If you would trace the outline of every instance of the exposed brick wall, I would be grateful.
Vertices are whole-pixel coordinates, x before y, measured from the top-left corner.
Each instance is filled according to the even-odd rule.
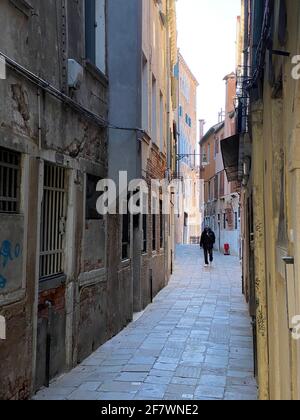
[[[61,287],[40,293],[39,298],[39,317],[42,318],[48,318],[48,309],[46,303],[47,301],[51,302],[53,310],[58,313],[63,313],[65,308],[65,286],[61,286]]]

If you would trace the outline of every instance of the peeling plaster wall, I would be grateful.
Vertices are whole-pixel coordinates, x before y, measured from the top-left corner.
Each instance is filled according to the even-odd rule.
[[[7,69],[7,79],[0,83],[0,146],[21,153],[21,215],[6,216],[0,213],[0,245],[7,240],[13,252],[13,259],[0,274],[13,279],[8,284],[6,290],[0,289],[0,315],[5,317],[7,326],[7,339],[0,342],[0,399],[25,399],[30,397],[33,391],[45,383],[45,344],[49,314],[46,304],[47,300],[52,302],[51,327],[51,356],[50,377],[54,376],[74,366],[108,338],[119,331],[119,325],[127,322],[127,313],[124,320],[109,326],[107,303],[110,299],[118,306],[119,294],[116,299],[110,296],[111,291],[107,286],[106,268],[103,263],[106,259],[105,251],[96,255],[99,250],[97,246],[93,249],[83,243],[84,231],[84,178],[87,173],[101,177],[107,177],[107,135],[106,131],[41,90],[40,116],[41,128],[39,132],[38,87],[11,69]],[[79,103],[105,119],[107,118],[107,78],[85,64],[84,17],[83,2],[50,1],[44,2],[30,0],[34,13],[25,13],[16,8],[11,0],[3,0],[0,5],[0,25],[4,35],[0,41],[0,50],[25,68],[46,80],[58,89],[63,91]],[[68,181],[67,206],[68,210],[65,261],[66,281],[60,285],[50,282],[39,289],[39,226],[41,189],[43,185],[41,170],[44,161],[58,162],[66,168]],[[66,58],[75,58],[84,68],[84,78],[80,89],[76,92],[66,89]],[[89,271],[99,266],[101,261],[105,276],[99,276],[91,282],[84,280],[90,275]],[[97,237],[96,232],[92,240],[107,241],[107,234]],[[84,252],[87,263],[83,268],[82,261]],[[41,150],[39,150],[39,133],[41,134]],[[68,33],[64,32],[64,27],[68,28]],[[67,4],[66,14],[63,8]]]

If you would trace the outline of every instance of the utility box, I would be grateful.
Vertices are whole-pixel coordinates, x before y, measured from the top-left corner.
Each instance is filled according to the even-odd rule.
[[[73,59],[69,59],[68,62],[68,84],[69,88],[78,89],[79,89],[83,81],[83,76],[84,72],[83,68],[77,61]]]

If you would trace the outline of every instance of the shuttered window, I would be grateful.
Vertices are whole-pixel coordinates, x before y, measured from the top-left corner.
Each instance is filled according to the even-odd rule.
[[[96,63],[96,0],[85,0],[85,27],[86,49],[86,58],[94,64]]]
[[[106,72],[106,6],[105,8],[106,0],[85,0],[85,23],[86,57],[87,60],[98,68],[104,73]]]

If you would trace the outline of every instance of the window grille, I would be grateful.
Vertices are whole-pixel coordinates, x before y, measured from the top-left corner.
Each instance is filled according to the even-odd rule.
[[[160,201],[160,248],[162,249],[164,246],[164,222],[163,207],[163,203],[161,199]]]
[[[156,251],[157,247],[156,238],[156,215],[152,215],[152,250],[155,251]]]
[[[143,250],[142,248],[143,254],[146,254],[148,249],[147,244],[148,233],[147,231],[148,225],[147,220],[147,216],[145,213],[143,216]]]
[[[20,154],[15,152],[0,148],[0,213],[18,213],[19,209],[19,199],[20,177]]]
[[[103,216],[98,213],[97,208],[97,202],[98,198],[104,193],[97,191],[97,185],[101,178],[91,175],[87,174],[86,185],[86,220],[102,220]]]
[[[49,164],[45,164],[44,171],[44,186],[42,208],[41,233],[40,273],[40,278],[42,279],[62,274],[64,270],[64,239],[66,219],[66,210],[67,206],[66,201],[67,194],[66,187],[66,173],[65,169],[60,167]]]
[[[130,215],[128,214],[124,214],[126,215],[122,215],[122,260],[126,260],[130,258]]]

